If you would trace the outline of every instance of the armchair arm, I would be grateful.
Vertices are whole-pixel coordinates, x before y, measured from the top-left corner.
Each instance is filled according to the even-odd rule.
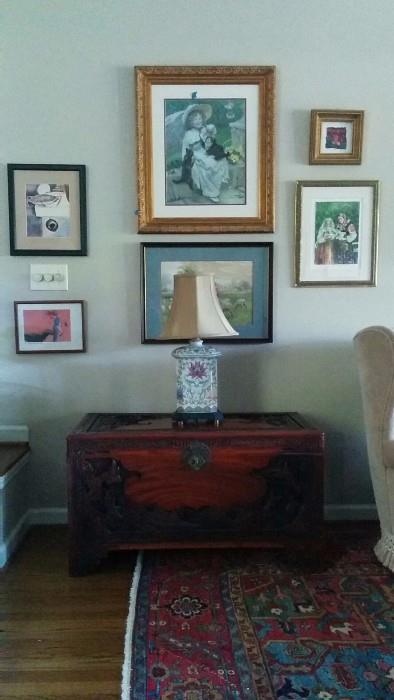
[[[385,467],[388,468],[394,469],[394,440],[386,440],[383,445],[383,462]]]

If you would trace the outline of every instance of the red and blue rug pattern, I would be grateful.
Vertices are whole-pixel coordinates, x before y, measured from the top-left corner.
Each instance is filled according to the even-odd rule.
[[[247,550],[166,552],[146,553],[138,590],[132,641],[132,669],[130,681],[130,700],[297,700],[301,698],[313,700],[387,700],[394,697],[394,577],[376,561],[370,546],[348,546],[337,558],[313,563],[294,553]]]

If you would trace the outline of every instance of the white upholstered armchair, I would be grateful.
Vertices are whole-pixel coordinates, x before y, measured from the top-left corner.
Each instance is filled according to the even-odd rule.
[[[357,333],[354,338],[360,381],[370,470],[381,529],[381,537],[374,549],[377,558],[394,572],[394,333],[388,328],[381,326],[370,326]]]

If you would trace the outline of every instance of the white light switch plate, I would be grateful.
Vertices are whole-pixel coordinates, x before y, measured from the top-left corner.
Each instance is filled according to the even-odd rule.
[[[30,289],[37,291],[41,290],[45,291],[50,290],[54,291],[61,290],[68,290],[68,264],[30,264]]]

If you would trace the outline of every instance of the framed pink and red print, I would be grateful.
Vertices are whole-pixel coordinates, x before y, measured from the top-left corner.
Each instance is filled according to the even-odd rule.
[[[309,163],[313,165],[320,164],[328,164],[355,165],[361,163],[362,151],[364,111],[360,110],[312,110],[310,126],[310,144]]]
[[[85,352],[84,313],[83,301],[34,302],[28,301],[14,301],[16,352],[21,353]]]

